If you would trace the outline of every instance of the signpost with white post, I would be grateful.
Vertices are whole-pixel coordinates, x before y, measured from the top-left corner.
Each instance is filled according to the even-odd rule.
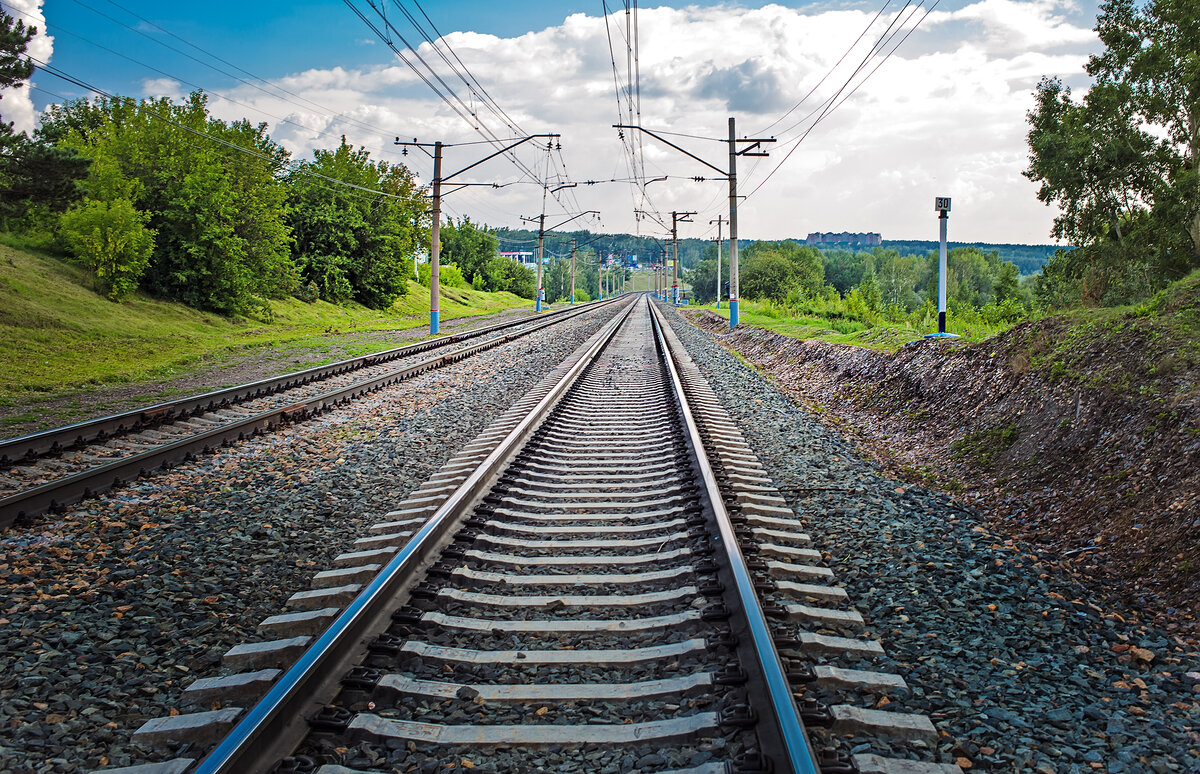
[[[948,253],[947,248],[948,224],[948,214],[951,208],[951,197],[935,197],[935,210],[939,212],[940,238],[939,243],[938,320],[938,332],[934,334],[927,334],[926,338],[936,337],[941,338],[957,337],[946,332],[947,292]]]

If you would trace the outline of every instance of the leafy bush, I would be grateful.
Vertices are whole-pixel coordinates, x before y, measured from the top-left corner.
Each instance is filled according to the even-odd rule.
[[[94,272],[98,288],[111,300],[117,301],[135,290],[149,263],[154,247],[155,232],[145,226],[149,217],[147,213],[139,212],[128,199],[116,199],[106,202],[85,199],[83,203],[62,213],[59,220],[61,234],[73,255],[84,265]]]
[[[503,256],[497,256],[487,261],[482,268],[485,279],[487,290],[495,292],[502,291],[508,291],[523,298],[532,299],[535,293],[536,278],[534,272],[520,263]]]
[[[456,264],[440,264],[439,269],[439,286],[457,288],[465,287],[469,285]],[[418,283],[429,288],[431,281],[431,265],[427,262],[418,266]]]
[[[290,235],[285,219],[285,191],[279,176],[289,154],[266,135],[266,125],[239,121],[229,123],[210,117],[205,94],[197,91],[178,104],[166,98],[138,101],[128,98],[77,100],[49,107],[42,118],[41,134],[93,161],[81,190],[94,201],[115,202],[122,197],[149,215],[148,225],[157,232],[141,286],[154,294],[225,314],[272,316],[265,299],[286,296],[298,286],[298,271],[289,251]],[[196,132],[215,138],[216,143],[196,138]]]

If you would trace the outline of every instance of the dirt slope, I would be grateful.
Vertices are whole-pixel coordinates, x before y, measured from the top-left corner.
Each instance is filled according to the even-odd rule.
[[[974,345],[934,340],[912,343],[893,355],[819,341],[793,339],[757,328],[742,327],[730,334],[725,321],[708,312],[690,313],[693,322],[742,355],[801,402],[856,438],[864,449],[901,476],[941,488],[983,511],[1014,537],[1044,545],[1046,558],[1062,560],[1082,575],[1126,595],[1133,609],[1147,610],[1177,630],[1195,637],[1200,606],[1200,324],[1200,276],[1193,276],[1142,309],[1095,313],[1024,324],[994,339]]]

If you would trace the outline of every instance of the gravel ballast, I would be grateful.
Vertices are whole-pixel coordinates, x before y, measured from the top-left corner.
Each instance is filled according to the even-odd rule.
[[[938,746],[939,757],[973,769],[1020,772],[1200,772],[1200,662],[1195,651],[1169,631],[1143,624],[1113,596],[1091,595],[1043,552],[985,528],[980,515],[935,492],[891,480],[857,456],[849,444],[676,313],[670,312],[671,324],[793,509],[801,516],[836,577],[867,621],[866,635],[879,639],[889,655],[878,666],[904,676],[912,692],[902,700],[905,711],[928,713],[944,735]]]
[[[132,484],[59,515],[7,530],[0,540],[0,772],[72,772],[141,762],[159,754],[128,743],[130,733],[148,718],[164,716],[179,704],[181,690],[195,679],[218,674],[221,654],[252,636],[260,619],[279,613],[290,594],[310,587],[311,577],[417,486],[614,314],[611,308],[557,325],[358,400],[316,418],[246,442]]]

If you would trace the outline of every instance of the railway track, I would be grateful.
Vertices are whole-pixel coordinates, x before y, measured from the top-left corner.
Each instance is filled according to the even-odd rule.
[[[157,469],[170,467],[193,456],[268,431],[282,423],[301,420],[394,383],[460,360],[612,302],[553,311],[534,319],[523,318],[305,370],[12,439],[0,441],[0,529],[21,518],[39,515],[103,492]]]
[[[159,772],[321,772],[434,771],[457,767],[491,771],[670,772],[696,774],[786,772],[886,772],[912,774],[959,772],[954,766],[905,759],[903,740],[937,735],[927,717],[855,706],[855,696],[903,693],[899,676],[837,666],[839,658],[859,662],[882,649],[855,632],[863,623],[831,581],[831,575],[673,334],[648,301],[637,300],[618,315],[325,571],[289,600],[290,611],[261,622],[262,641],[236,646],[223,658],[230,674],[196,681],[184,694],[195,711],[149,720],[133,739],[175,750],[182,756],[156,765]],[[837,736],[876,736],[881,756],[836,750]]]

